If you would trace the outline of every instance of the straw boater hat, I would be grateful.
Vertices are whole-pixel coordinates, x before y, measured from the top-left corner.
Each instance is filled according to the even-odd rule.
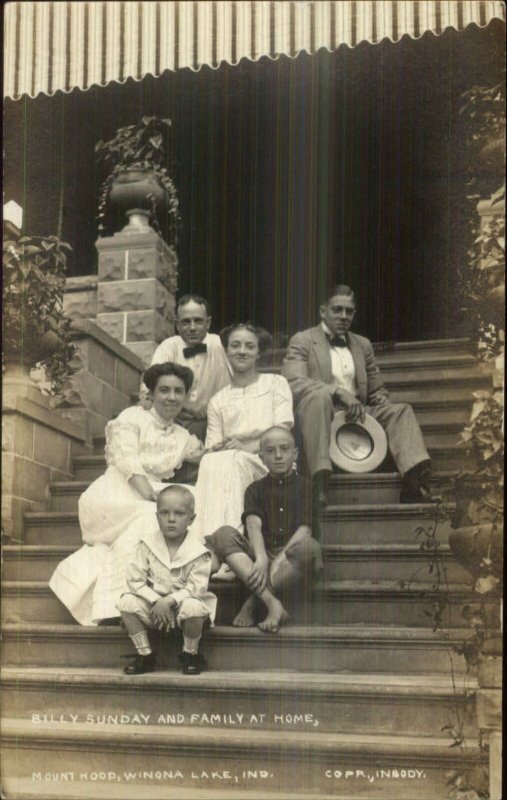
[[[332,422],[329,453],[331,459],[336,466],[349,473],[363,473],[370,472],[382,463],[387,453],[387,438],[384,430],[378,422],[371,416],[366,413],[364,422],[346,422],[346,411],[342,410],[336,413]]]

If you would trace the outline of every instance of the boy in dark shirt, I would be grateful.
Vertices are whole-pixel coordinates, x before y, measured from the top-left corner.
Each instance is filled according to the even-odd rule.
[[[221,560],[226,562],[237,576],[252,592],[233,621],[233,626],[249,627],[254,625],[258,597],[267,608],[268,616],[257,625],[262,631],[276,633],[287,620],[288,615],[280,599],[282,592],[312,573],[322,570],[322,555],[320,545],[312,536],[312,503],[311,484],[292,471],[296,452],[294,439],[290,431],[281,427],[272,427],[260,439],[260,457],[270,472],[267,476],[250,484],[246,490],[242,520],[245,527],[245,536],[227,525],[219,529],[211,536],[211,545]]]

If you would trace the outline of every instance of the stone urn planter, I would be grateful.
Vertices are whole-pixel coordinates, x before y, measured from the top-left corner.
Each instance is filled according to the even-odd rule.
[[[98,166],[104,166],[109,170],[100,186],[98,210],[99,235],[103,236],[105,231],[137,232],[141,229],[148,230],[150,226],[168,243],[176,244],[177,230],[180,220],[176,188],[166,165],[168,161],[167,148],[172,123],[170,119],[153,116],[144,116],[136,123],[117,129],[113,138],[106,141],[101,140],[96,143],[95,150]],[[124,228],[125,216],[129,216],[129,224]]]
[[[132,216],[137,215],[137,227],[142,226],[144,220],[144,227],[148,227],[149,220],[155,217],[161,218],[166,211],[166,193],[154,170],[147,168],[133,167],[120,170],[113,178],[111,182],[111,187],[108,197],[109,204],[117,222],[116,227],[121,225],[121,221],[127,216],[129,217],[129,227],[133,227]]]

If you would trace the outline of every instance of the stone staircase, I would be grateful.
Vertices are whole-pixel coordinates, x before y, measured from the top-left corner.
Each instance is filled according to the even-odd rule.
[[[256,629],[235,629],[230,624],[242,590],[233,585],[212,586],[219,596],[218,624],[203,641],[210,671],[187,679],[176,669],[176,644],[168,638],[161,641],[160,669],[151,675],[124,676],[122,655],[132,650],[125,632],[117,627],[81,628],[46,587],[55,564],[80,545],[76,500],[88,483],[105,469],[101,443],[93,453],[74,457],[74,480],[52,484],[49,511],[27,514],[20,542],[4,547],[3,616],[3,753],[4,795],[8,798],[115,798],[269,800],[325,798],[446,800],[446,772],[485,762],[479,750],[474,698],[475,678],[466,673],[464,659],[452,654],[452,645],[464,639],[466,623],[460,611],[470,595],[468,576],[453,559],[447,544],[449,522],[436,523],[432,505],[399,505],[400,478],[395,472],[334,476],[321,525],[326,567],[320,587],[316,586],[278,636],[269,636]],[[425,434],[439,480],[446,480],[464,462],[456,437],[469,415],[471,392],[489,384],[489,373],[478,366],[461,339],[387,346],[376,350],[392,399],[412,401]],[[438,543],[440,582],[429,553],[421,549],[427,530]],[[433,612],[446,592],[451,596],[442,620],[447,630],[433,631]],[[455,747],[446,726],[457,727],[459,718],[468,748]],[[281,352],[275,352],[265,370],[274,371],[279,367]]]

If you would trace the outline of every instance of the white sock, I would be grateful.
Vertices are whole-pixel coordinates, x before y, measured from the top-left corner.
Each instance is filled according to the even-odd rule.
[[[141,631],[133,635],[129,635],[135,647],[138,654],[145,656],[151,654],[152,651],[149,642],[148,635],[146,631]]]
[[[198,650],[198,646],[201,638],[201,635],[195,638],[191,638],[183,635],[183,651],[193,654],[197,654]]]

